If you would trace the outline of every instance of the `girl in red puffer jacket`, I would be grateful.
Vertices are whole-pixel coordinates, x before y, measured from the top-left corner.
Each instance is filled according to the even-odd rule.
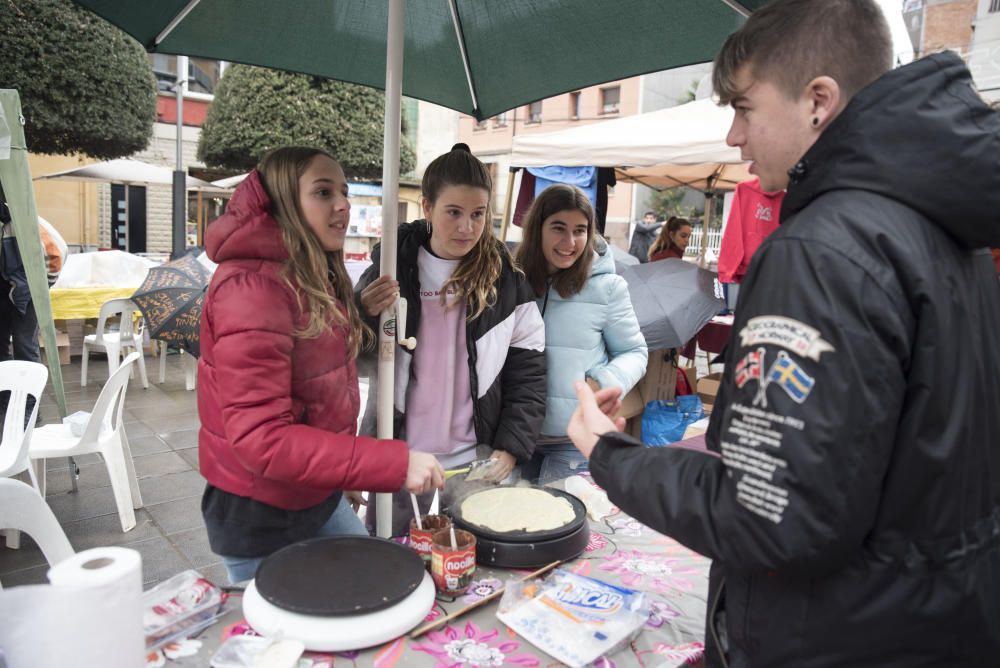
[[[353,303],[351,283],[342,259],[350,209],[346,179],[337,161],[319,149],[287,146],[267,154],[235,192],[226,213],[206,230],[208,256],[219,265],[204,301],[198,381],[200,470],[208,482],[201,505],[212,550],[221,556],[233,583],[252,578],[262,558],[289,544],[317,536],[367,533],[351,505],[359,496],[342,490],[398,491],[405,488],[418,494],[443,485],[443,470],[433,455],[409,451],[405,442],[356,436],[359,394],[355,360],[367,332]]]

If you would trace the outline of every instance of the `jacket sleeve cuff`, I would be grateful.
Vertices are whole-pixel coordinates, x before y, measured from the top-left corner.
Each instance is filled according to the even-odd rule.
[[[620,396],[624,396],[625,392],[624,383],[615,374],[611,372],[609,368],[605,367],[595,367],[586,372],[586,377],[594,379],[599,384],[601,388],[618,387],[623,391]]]
[[[595,481],[604,489],[609,482],[610,470],[618,450],[625,448],[643,447],[640,441],[625,433],[613,431],[601,435],[591,455],[589,462],[590,471]]]

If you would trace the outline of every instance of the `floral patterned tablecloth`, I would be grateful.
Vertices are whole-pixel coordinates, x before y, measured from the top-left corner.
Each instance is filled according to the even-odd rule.
[[[596,662],[599,668],[700,665],[704,654],[704,623],[707,600],[709,560],[616,510],[600,521],[591,521],[591,538],[583,555],[563,566],[577,573],[645,592],[650,596],[651,614],[642,632],[628,647]],[[299,668],[326,668],[334,666],[373,666],[380,668],[415,666],[458,668],[509,665],[529,667],[559,666],[558,662],[515,634],[496,618],[497,602],[491,602],[414,641],[405,636],[383,645],[359,652],[307,653],[313,663],[300,662]],[[164,648],[148,657],[147,667],[209,666],[212,655],[225,638],[235,633],[254,633],[242,619],[240,598],[234,595],[228,603],[231,611],[197,637]],[[497,590],[507,578],[519,577],[523,572],[480,567],[467,594],[453,601],[438,599],[425,620],[431,621]]]

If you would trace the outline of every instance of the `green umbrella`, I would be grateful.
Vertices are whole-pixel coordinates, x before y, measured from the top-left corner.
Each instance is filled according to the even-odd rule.
[[[711,60],[724,39],[741,24],[747,13],[764,5],[768,0],[441,0],[292,0],[159,0],[153,3],[130,0],[73,0],[133,35],[148,51],[226,60],[306,73],[386,90],[383,166],[383,228],[381,272],[395,278],[399,148],[402,94],[468,113],[481,120],[528,102],[606,81]],[[383,312],[379,325],[377,419],[379,438],[392,438],[394,348],[396,313]],[[378,535],[387,536],[391,520],[387,496],[377,505]]]
[[[58,407],[61,416],[67,416],[64,390],[48,287],[37,213],[28,162],[23,125],[24,121],[18,91],[0,88],[0,173],[0,179],[11,216],[14,233],[24,266],[34,307],[46,350],[46,357]],[[9,144],[9,153],[3,148]]]
[[[402,94],[474,115],[481,120],[529,102],[606,81],[711,60],[724,39],[741,24],[746,14],[766,4],[764,0],[407,0],[403,33]],[[152,2],[129,0],[75,0],[79,4],[122,28],[151,52],[213,58],[299,72],[380,88],[385,88],[389,2],[382,0],[159,0]]]

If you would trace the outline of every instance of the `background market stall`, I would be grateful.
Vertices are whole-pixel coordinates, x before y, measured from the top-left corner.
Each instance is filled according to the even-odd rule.
[[[712,210],[711,199],[718,193],[734,189],[736,184],[751,178],[739,149],[726,144],[726,137],[733,119],[733,108],[720,106],[710,99],[702,99],[666,109],[550,133],[518,136],[514,138],[511,159],[512,168],[558,165],[566,167],[581,166],[615,167],[617,180],[640,183],[658,190],[684,186],[704,191],[706,198],[704,229],[708,227]],[[504,235],[510,219],[512,189],[508,188],[502,232]],[[708,235],[702,235],[703,246]]]

